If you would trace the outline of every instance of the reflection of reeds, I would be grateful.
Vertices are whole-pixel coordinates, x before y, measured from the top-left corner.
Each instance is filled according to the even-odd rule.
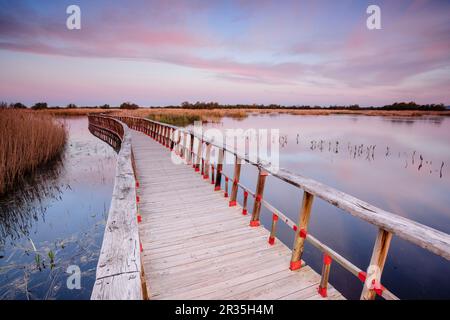
[[[29,231],[37,220],[44,215],[47,209],[43,202],[49,199],[57,199],[61,197],[62,190],[59,179],[62,168],[62,160],[58,159],[43,167],[39,167],[37,171],[20,185],[20,189],[19,187],[0,198],[0,250],[7,239],[17,239],[29,235]]]
[[[0,195],[10,190],[19,182],[24,180],[40,166],[50,162],[60,155],[64,148],[67,134],[64,125],[56,123],[51,116],[24,111],[10,110],[0,110]]]

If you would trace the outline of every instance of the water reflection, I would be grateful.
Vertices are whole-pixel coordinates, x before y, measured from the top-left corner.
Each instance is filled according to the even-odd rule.
[[[68,142],[62,163],[56,164],[47,170],[43,170],[33,183],[19,189],[13,194],[2,200],[0,216],[0,299],[89,299],[95,279],[95,272],[113,187],[116,159],[116,155],[113,149],[92,135],[88,130],[88,119],[84,117],[65,120],[68,127]],[[69,290],[66,285],[68,275],[66,271],[69,265],[76,265],[81,268],[81,290]]]
[[[403,118],[352,116],[302,116],[280,115],[276,117],[264,116],[250,117],[239,123],[226,118],[218,128],[249,128],[280,129],[280,166],[338,189],[383,209],[450,234],[450,182],[447,165],[450,160],[450,118]],[[383,275],[383,284],[402,299],[441,298],[448,299],[450,295],[450,278],[439,276],[450,272],[450,264],[444,259],[394,236]],[[317,198],[313,206],[309,232],[359,267],[366,268],[370,260],[377,228]],[[293,220],[297,222],[302,191],[272,177],[267,178],[264,196],[266,200]],[[361,282],[333,263],[330,281],[348,298],[358,299],[362,289]],[[303,259],[320,274],[323,260],[319,251],[307,244]],[[255,190],[257,171],[246,165],[241,172],[241,183]],[[284,243],[291,248],[293,241],[293,230],[280,223],[277,234]],[[260,219],[266,228],[270,228],[272,213],[263,208]],[[233,175],[233,165],[224,167],[225,174]],[[242,193],[238,198],[242,204]]]
[[[60,199],[64,186],[61,185],[59,177],[63,167],[63,163],[62,159],[57,159],[52,163],[45,167],[41,168],[26,181],[16,188],[16,190],[0,198],[0,250],[5,245],[5,241],[8,239],[12,242],[24,236],[28,236],[34,221],[44,217],[47,208],[43,202],[49,199],[55,200]],[[71,188],[68,184],[65,188]]]

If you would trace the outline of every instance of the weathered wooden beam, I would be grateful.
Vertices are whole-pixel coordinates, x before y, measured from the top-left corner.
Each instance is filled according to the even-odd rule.
[[[391,241],[392,237],[392,233],[382,229],[379,229],[377,237],[374,246],[369,266],[366,273],[366,277],[361,296],[361,300],[373,300],[376,295],[376,291],[382,292],[381,281],[381,277],[384,267]]]
[[[290,270],[295,270],[300,269],[301,265],[301,259],[304,247],[304,243],[306,238],[308,226],[314,197],[313,195],[305,191],[303,195],[302,206],[300,211],[298,220],[297,224],[294,229],[295,233],[295,237],[292,251],[292,255],[290,265]]]
[[[250,225],[252,227],[256,227],[260,225],[260,217],[261,201],[263,196],[265,183],[266,178],[268,174],[267,172],[260,169],[259,171],[256,189],[255,194],[255,198]]]
[[[229,206],[236,206],[237,195],[238,191],[238,185],[240,177],[241,167],[241,161],[239,157],[235,156],[234,174],[233,179],[232,189],[230,197]]]

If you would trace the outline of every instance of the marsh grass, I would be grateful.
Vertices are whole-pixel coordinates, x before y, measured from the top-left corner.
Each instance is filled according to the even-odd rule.
[[[67,133],[64,124],[57,122],[52,116],[28,111],[10,110],[0,110],[0,195],[4,194],[14,188],[15,185],[23,181],[40,167],[51,162],[61,155],[66,143],[67,137]]]

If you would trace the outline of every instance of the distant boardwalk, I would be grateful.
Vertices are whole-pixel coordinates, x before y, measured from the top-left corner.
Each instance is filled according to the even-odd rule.
[[[332,263],[336,263],[359,279],[362,284],[361,299],[374,299],[376,295],[389,299],[399,299],[380,283],[392,236],[397,236],[446,259],[450,260],[450,235],[383,210],[311,179],[282,170],[275,172],[259,163],[253,163],[246,157],[185,130],[143,118],[98,116],[90,115],[89,128],[92,133],[119,151],[115,185],[91,299],[345,299],[342,295],[328,283]],[[367,273],[307,232],[315,196],[366,222],[379,227]],[[302,190],[303,196],[298,221],[294,222],[264,199],[265,178],[269,174]],[[322,271],[320,275],[301,260],[305,241],[323,253]],[[256,190],[250,190],[239,182],[241,165],[244,161],[258,167]],[[276,238],[277,223],[286,223],[295,233],[293,248],[289,248]],[[225,152],[234,157],[234,173],[232,177],[222,172],[222,162]],[[260,225],[260,210],[263,206],[273,213],[270,231]],[[171,158],[171,150],[187,163],[175,164]],[[214,164],[210,158],[212,147],[219,153],[218,162]],[[239,190],[244,193],[242,206],[236,201]],[[246,207],[249,198],[252,202],[252,210]]]

